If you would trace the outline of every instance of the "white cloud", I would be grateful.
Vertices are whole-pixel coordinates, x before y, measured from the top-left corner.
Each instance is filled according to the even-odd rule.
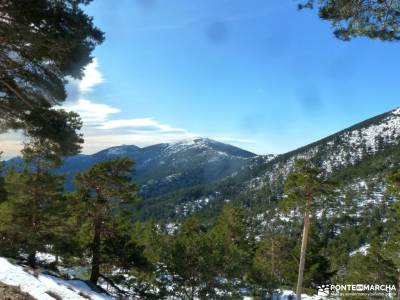
[[[85,143],[82,150],[86,153],[92,153],[111,146],[126,144],[135,144],[139,146],[144,146],[164,142],[173,142],[185,138],[192,137],[195,135],[182,128],[176,128],[167,124],[162,123],[151,118],[112,119],[112,116],[119,113],[120,109],[107,104],[95,102],[89,99],[90,97],[89,93],[93,91],[95,87],[103,83],[104,78],[100,70],[98,61],[95,59],[85,68],[82,80],[69,80],[67,87],[68,98],[63,108],[69,111],[74,111],[80,114],[84,124],[82,131],[84,132]]]
[[[75,102],[82,98],[87,93],[93,91],[96,86],[104,82],[104,78],[102,74],[99,69],[99,65],[98,61],[95,57],[92,62],[87,65],[84,69],[82,79],[80,80],[72,78],[67,78],[68,82],[66,87],[67,91],[67,102]]]
[[[85,153],[94,153],[100,150],[113,146],[119,146],[123,144],[132,144],[141,147],[162,143],[170,143],[175,142],[181,140],[185,138],[191,138],[195,136],[191,134],[186,135],[182,134],[167,134],[158,132],[151,132],[147,133],[141,132],[129,133],[107,132],[97,132],[97,134],[90,135],[90,134],[85,135],[85,139],[84,150]]]
[[[107,130],[118,129],[124,130],[122,129],[128,130],[131,132],[155,132],[168,133],[181,134],[188,135],[189,133],[185,130],[180,128],[176,128],[166,124],[163,124],[151,118],[139,118],[135,119],[126,119],[110,120],[102,123],[99,129]]]
[[[103,123],[100,127],[100,129],[109,129],[128,128],[141,128],[156,127],[159,125],[157,122],[150,118],[138,118],[136,119],[129,119],[111,120]]]
[[[88,98],[88,94],[97,86],[104,82],[104,78],[99,68],[98,60],[95,57],[92,62],[85,67],[82,79],[78,80],[69,78],[67,86],[67,100],[62,107],[68,111],[74,111],[80,114],[85,126],[88,125],[97,124],[108,120],[110,115],[120,112],[120,109],[107,104],[97,103],[89,99]]]
[[[172,142],[186,138],[194,137],[195,135],[182,128],[177,128],[148,117],[144,118],[116,119],[118,118],[111,118],[120,112],[119,108],[106,104],[90,100],[90,94],[96,87],[104,82],[104,78],[101,72],[97,58],[85,68],[82,80],[69,80],[67,87],[68,98],[63,108],[69,111],[74,111],[80,114],[84,124],[82,130],[84,134],[85,142],[83,146],[83,152],[88,153],[92,153],[108,147],[124,144],[134,144],[140,146],[145,146],[165,142]]]
[[[104,79],[102,74],[99,70],[99,66],[98,62],[96,58],[94,58],[92,62],[86,66],[84,70],[84,74],[82,80],[79,81],[79,86],[80,90],[84,93],[92,91],[94,87],[104,82]]]
[[[103,122],[107,121],[108,117],[112,114],[116,114],[116,113],[120,112],[120,109],[114,107],[106,104],[96,103],[86,99],[79,99],[78,101],[73,103],[69,103],[63,106],[63,108],[69,111],[74,111],[78,113],[81,117],[85,125],[97,124]]]
[[[157,121],[152,118],[138,118],[134,119],[123,119],[109,120],[102,123],[98,126],[85,127],[85,136],[84,153],[92,153],[111,146],[117,146],[123,144],[133,144],[141,147],[161,143],[175,142],[187,138],[192,138],[198,135],[181,128],[177,128]]]
[[[62,107],[65,110],[78,112],[84,123],[82,130],[85,141],[83,148],[83,153],[93,153],[108,147],[124,144],[134,144],[138,146],[146,146],[159,143],[172,142],[188,138],[192,138],[199,136],[182,128],[178,128],[164,123],[149,117],[144,118],[116,119],[111,118],[122,111],[120,109],[111,105],[90,100],[90,94],[96,87],[104,82],[104,78],[100,70],[98,61],[95,59],[85,68],[82,80],[69,79],[67,86],[67,100]],[[0,136],[1,149],[4,153],[3,158],[17,155],[21,149],[23,138],[19,133],[11,133]],[[241,139],[229,138],[215,138],[218,140],[236,144],[251,144],[253,141]]]

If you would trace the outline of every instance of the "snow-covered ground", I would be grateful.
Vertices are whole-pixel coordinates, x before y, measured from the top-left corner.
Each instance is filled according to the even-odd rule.
[[[360,248],[355,250],[350,253],[350,256],[353,256],[357,254],[361,254],[365,256],[366,255],[368,254],[368,249],[370,248],[370,244],[365,244],[360,247]]]
[[[21,266],[13,264],[4,258],[0,257],[0,282],[5,284],[19,287],[24,292],[39,300],[54,300],[54,297],[49,296],[49,292],[57,295],[64,300],[85,300],[89,299],[96,300],[110,300],[114,298],[107,295],[94,292],[85,282],[78,280],[66,280],[53,276],[39,273],[35,274]]]
[[[291,291],[285,290],[282,292],[281,299],[281,300],[292,299],[295,297],[295,293]],[[301,299],[304,300],[319,300],[326,299],[322,296],[317,296],[319,295],[314,296],[310,296],[305,294],[302,294]]]
[[[58,277],[39,272],[35,273],[31,270],[19,265],[14,264],[5,258],[0,257],[0,282],[12,286],[18,287],[24,292],[39,300],[54,300],[55,298],[51,296],[51,294],[56,295],[63,300],[85,300],[89,299],[94,300],[111,300],[116,298],[93,291],[84,281],[78,280],[65,280]],[[283,300],[292,299],[295,294],[291,291],[285,290],[278,294],[280,297],[275,299]],[[310,296],[303,294],[302,296],[302,300],[319,300],[324,299],[324,297],[318,296]],[[253,300],[253,298],[244,296],[243,299],[249,300]]]
[[[293,291],[285,290],[280,293],[275,295],[272,299],[280,300],[284,300],[295,299],[296,295]],[[304,300],[320,300],[327,299],[322,296],[309,296],[305,294],[302,294],[301,299]],[[243,298],[243,300],[254,300],[254,298],[246,296],[246,297]]]

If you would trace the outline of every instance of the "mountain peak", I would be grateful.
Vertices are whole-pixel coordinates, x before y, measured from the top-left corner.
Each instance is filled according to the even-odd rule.
[[[194,137],[190,138],[187,138],[183,139],[170,143],[167,144],[171,146],[174,145],[192,145],[200,143],[216,142],[218,142],[211,139],[203,137]]]
[[[201,137],[190,138],[181,140],[173,143],[169,143],[165,149],[166,152],[171,155],[187,151],[199,151],[204,152],[211,151],[219,156],[223,155],[228,156],[233,156],[245,158],[257,156],[256,154],[250,152],[237,147],[214,140],[209,138]]]
[[[400,115],[400,108],[396,108],[398,109],[394,109],[392,112],[393,115]]]
[[[135,145],[123,145],[119,146],[116,146],[105,149],[95,154],[99,155],[103,155],[104,154],[108,156],[122,156],[130,153],[135,152],[141,149],[141,148]]]

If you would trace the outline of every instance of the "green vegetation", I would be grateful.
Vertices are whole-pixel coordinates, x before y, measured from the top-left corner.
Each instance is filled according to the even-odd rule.
[[[75,176],[76,192],[65,192],[64,185],[65,174],[55,174],[54,168],[59,167],[65,157],[79,152],[82,143],[81,122],[78,115],[54,108],[65,99],[65,77],[80,78],[83,68],[91,59],[91,52],[104,37],[80,7],[90,0],[36,0],[32,1],[3,1],[0,5],[0,126],[1,130],[23,129],[28,139],[24,147],[22,167],[5,170],[0,164],[0,255],[14,258],[32,268],[44,265],[59,271],[80,268],[81,274],[94,285],[107,282],[114,294],[122,298],[165,299],[170,296],[180,299],[234,299],[246,294],[260,298],[286,288],[297,288],[297,297],[303,291],[314,294],[317,286],[326,283],[396,283],[400,294],[400,229],[399,225],[400,207],[397,200],[400,195],[400,149],[398,143],[386,144],[382,136],[376,139],[377,152],[370,151],[366,144],[354,145],[344,143],[342,137],[349,129],[307,146],[277,157],[271,161],[258,161],[235,176],[229,176],[232,166],[227,162],[215,166],[221,173],[213,173],[220,181],[199,184],[203,175],[200,168],[169,190],[162,187],[148,194],[145,202],[139,205],[138,188],[131,178],[134,162],[126,157],[99,162]],[[395,40],[399,39],[398,10],[390,1],[311,1],[302,7],[318,6],[321,17],[332,22],[337,36],[346,40],[356,36]],[[198,199],[207,195],[213,200],[204,209],[182,213],[177,207]],[[344,150],[348,155],[327,173],[321,172],[325,161],[336,150]],[[388,113],[349,128],[354,130],[378,123],[387,117]],[[50,265],[40,260],[39,253],[51,254],[56,258]],[[315,154],[292,165],[295,159],[316,149]],[[352,161],[351,151],[360,153],[362,159]],[[165,167],[161,176],[168,176],[169,169]],[[237,163],[234,170],[246,165]]]
[[[135,184],[131,180],[129,175],[133,166],[133,162],[127,159],[122,158],[120,159],[98,163],[87,171],[76,176],[77,192],[69,197],[70,203],[68,203],[76,233],[76,237],[79,249],[91,259],[91,272],[90,279],[92,283],[96,284],[101,274],[100,269],[102,265],[112,260],[112,267],[126,266],[131,255],[125,251],[129,246],[131,226],[131,207],[137,200],[136,194],[137,189]]]
[[[29,1],[2,1],[0,5],[0,34],[1,38],[0,51],[0,130],[15,129],[22,129],[29,135],[54,140],[66,154],[73,154],[77,152],[82,139],[80,135],[68,126],[68,117],[75,114],[69,114],[62,110],[53,107],[64,101],[66,97],[65,86],[66,77],[80,78],[84,67],[92,60],[91,52],[103,39],[103,33],[94,26],[90,17],[84,13],[81,6],[90,2],[86,0],[68,0],[64,1],[50,0],[41,0]]]
[[[321,170],[309,166],[305,160],[299,160],[295,162],[294,170],[288,177],[284,187],[285,197],[281,203],[285,210],[289,211],[294,210],[298,210],[304,217],[302,240],[300,255],[298,278],[296,292],[297,299],[301,299],[303,284],[307,246],[309,238],[310,224],[310,218],[314,215],[317,200],[322,198],[321,196],[329,192],[331,185],[322,179],[323,174]]]
[[[144,299],[161,299],[171,296],[184,299],[223,299],[247,294],[258,297],[284,289],[294,289],[298,283],[299,262],[304,261],[299,273],[304,275],[301,286],[307,294],[315,293],[318,285],[329,283],[356,283],[364,280],[385,284],[399,281],[398,247],[399,231],[397,222],[399,210],[395,200],[399,193],[398,167],[400,163],[399,146],[386,146],[374,155],[368,155],[358,163],[341,168],[328,176],[315,166],[315,161],[299,161],[285,179],[264,184],[262,188],[239,193],[231,185],[237,178],[227,179],[224,193],[233,196],[229,202],[218,201],[211,206],[196,213],[169,220],[144,221],[138,219],[137,187],[130,179],[133,162],[126,158],[101,162],[76,176],[77,191],[66,193],[63,186],[63,176],[48,171],[63,160],[36,138],[26,144],[24,168],[10,169],[5,173],[4,182],[6,199],[0,204],[0,255],[22,259],[32,266],[44,263],[34,255],[40,252],[53,254],[57,259],[50,267],[56,268],[84,268],[82,275],[94,283],[105,282],[114,287],[112,292],[127,298],[135,294]],[[200,187],[191,189],[193,200],[216,187],[211,185],[204,189]],[[176,193],[170,205],[176,205],[186,193]],[[381,199],[369,204],[367,199]],[[305,224],[308,228],[308,239],[305,233]],[[307,241],[306,252],[302,239]],[[309,214],[308,226],[305,221]]]
[[[333,0],[307,0],[302,2],[299,6],[300,9],[317,7],[318,9],[320,18],[331,22],[336,37],[340,39],[348,41],[352,38],[359,36],[365,36],[372,39],[379,39],[385,41],[396,41],[400,39],[399,23],[400,23],[399,5],[397,1],[388,0],[372,1]]]

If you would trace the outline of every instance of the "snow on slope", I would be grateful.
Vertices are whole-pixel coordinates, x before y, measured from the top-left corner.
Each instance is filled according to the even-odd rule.
[[[83,281],[77,280],[66,280],[53,276],[39,273],[36,277],[28,271],[25,271],[22,266],[11,264],[7,259],[0,257],[0,282],[12,286],[18,287],[24,292],[39,300],[52,300],[56,299],[48,294],[50,292],[59,296],[63,300],[85,300],[89,299],[94,300],[112,300],[117,299],[103,294],[97,293],[90,289]],[[291,291],[286,291],[286,290],[279,293],[278,294],[282,300],[291,299],[296,295]],[[312,300],[321,300],[325,297],[315,296],[310,296],[303,294],[301,299]],[[255,298],[249,297],[243,297],[243,299],[253,300]]]
[[[197,153],[203,155],[208,155],[212,154],[215,156],[214,159],[220,157],[228,157],[247,158],[257,156],[252,153],[233,146],[228,144],[225,144],[209,138],[195,137],[197,138],[186,139],[178,141],[174,143],[165,144],[166,147],[162,150],[165,156],[170,156],[187,152],[193,153]]]
[[[375,120],[371,119],[366,121],[366,124],[360,123],[354,126],[327,138],[304,147],[277,157],[272,160],[265,173],[258,177],[251,179],[248,183],[249,189],[261,189],[266,182],[272,182],[277,179],[285,178],[291,172],[294,162],[299,159],[311,159],[316,158],[321,161],[324,169],[329,173],[341,167],[355,164],[363,159],[366,155],[371,155],[379,151],[383,147],[400,144],[400,109],[396,109],[381,116],[376,116],[381,119]]]
[[[0,282],[10,285],[20,287],[21,290],[29,294],[33,297],[39,300],[55,300],[46,292],[51,292],[56,294],[64,300],[88,300],[87,295],[93,300],[110,300],[115,298],[92,291],[83,281],[77,280],[64,280],[51,275],[41,274],[40,273],[36,276],[24,270],[23,267],[10,263],[7,259],[0,257]]]

